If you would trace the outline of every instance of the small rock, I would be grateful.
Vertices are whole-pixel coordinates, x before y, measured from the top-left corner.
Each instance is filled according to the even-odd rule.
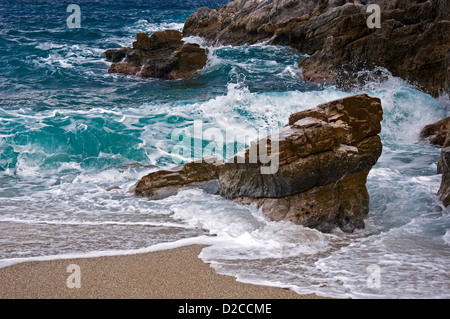
[[[106,188],[106,192],[107,190],[108,192],[114,190],[118,190],[122,189],[118,186],[114,186]]]
[[[119,73],[143,77],[151,77],[165,79],[176,79],[190,77],[205,66],[207,61],[207,52],[197,44],[187,43],[183,43],[181,31],[173,30],[155,31],[150,37],[147,33],[138,33],[136,37],[137,41],[133,42],[133,48],[112,49],[105,51],[105,58],[113,63],[107,72],[114,73]]]

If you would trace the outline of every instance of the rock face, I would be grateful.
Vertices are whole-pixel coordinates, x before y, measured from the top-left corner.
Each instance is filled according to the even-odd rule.
[[[376,163],[382,152],[381,140],[379,136],[383,114],[380,100],[364,94],[334,101],[291,115],[288,125],[275,134],[259,140],[247,149],[231,158],[225,163],[189,163],[171,170],[155,172],[144,177],[137,183],[135,191],[137,195],[158,199],[175,194],[180,188],[189,186],[200,187],[209,192],[246,205],[256,205],[271,219],[277,221],[286,220],[326,232],[337,226],[347,233],[364,227],[364,221],[369,209],[369,197],[366,187],[366,181],[369,171]],[[276,170],[263,170],[270,167]]]
[[[291,46],[310,56],[299,63],[305,80],[323,82],[331,81],[346,89],[357,76],[357,72],[364,69],[372,69],[377,66],[386,68],[395,76],[402,77],[422,90],[435,96],[446,90],[449,95],[450,39],[450,12],[448,0],[399,0],[395,1],[381,0],[355,0],[351,2],[339,0],[318,1],[314,0],[278,0],[274,1],[248,0],[235,0],[220,8],[216,9],[201,8],[186,20],[183,32],[184,36],[195,35],[201,36],[213,44],[240,45],[266,41],[270,44]],[[367,20],[371,13],[366,12],[369,4],[378,4],[381,9],[381,28],[370,29],[367,25]]]
[[[156,31],[150,36],[146,33],[137,33],[137,39],[133,44],[133,48],[110,49],[105,52],[105,56],[107,60],[113,62],[108,72],[145,77],[150,77],[166,79],[175,79],[188,77],[193,75],[197,70],[201,69],[206,65],[207,59],[207,52],[196,44],[184,44],[182,40],[182,36],[181,32],[174,30]]]
[[[428,140],[431,144],[442,148],[440,157],[439,159],[437,173],[442,175],[442,179],[440,189],[438,193],[442,201],[446,207],[450,205],[450,117],[426,126],[422,131],[420,136],[422,140]]]
[[[443,203],[446,207],[450,206],[450,134],[448,134],[446,139],[443,145],[439,161],[438,169],[438,173],[442,173],[442,179],[440,188],[438,194]]]

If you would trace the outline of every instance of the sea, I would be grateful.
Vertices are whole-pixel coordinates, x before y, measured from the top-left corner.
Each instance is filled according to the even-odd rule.
[[[440,149],[418,139],[422,127],[450,115],[449,97],[433,98],[381,68],[382,80],[378,77],[346,93],[332,84],[304,83],[297,63],[306,56],[290,48],[263,43],[239,46],[211,46],[198,36],[185,39],[208,49],[208,64],[190,79],[164,81],[108,73],[110,62],[105,61],[104,50],[132,45],[137,33],[171,29],[182,30],[184,21],[200,7],[218,8],[228,0],[187,0],[147,1],[79,0],[62,1],[50,0],[0,0],[0,268],[28,261],[135,254],[199,244],[206,246],[198,256],[218,273],[232,276],[241,282],[291,289],[299,294],[314,293],[320,296],[362,299],[450,298],[450,215],[437,196],[441,180],[437,167]],[[269,221],[255,206],[243,206],[195,188],[184,189],[174,196],[155,201],[134,196],[130,191],[139,179],[153,171],[170,168],[198,157],[192,155],[224,157],[223,148],[245,149],[248,145],[218,138],[229,129],[253,139],[259,130],[275,131],[286,125],[290,114],[330,101],[361,93],[380,98],[384,111],[382,130],[383,154],[370,173],[367,185],[371,200],[365,229],[346,234],[337,229],[327,234],[290,223]],[[191,152],[193,129],[201,123],[202,137],[201,149]],[[67,10],[72,3],[79,6],[80,27],[71,28],[68,22],[75,11]]]

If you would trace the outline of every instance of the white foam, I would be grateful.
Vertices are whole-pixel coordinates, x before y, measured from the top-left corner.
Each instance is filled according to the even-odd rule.
[[[162,31],[168,29],[182,31],[183,27],[184,27],[184,23],[171,22],[167,22],[157,23],[151,22],[146,19],[140,19],[132,25],[128,27],[124,27],[126,31],[130,32],[134,37],[136,33],[140,33],[141,32],[150,34],[156,31]],[[130,46],[130,42],[125,45]]]
[[[190,238],[182,239],[174,242],[157,244],[152,246],[138,249],[122,250],[94,251],[83,253],[76,253],[44,256],[20,258],[12,258],[0,260],[0,268],[8,267],[19,263],[41,261],[59,260],[102,257],[115,256],[122,256],[148,253],[179,248],[192,245],[210,245],[215,243],[218,240],[214,237],[202,236]]]
[[[197,44],[202,47],[207,47],[207,46],[205,42],[204,38],[197,36],[187,36],[189,37],[184,37],[183,36],[182,41],[186,43],[190,43]],[[208,47],[208,49],[213,49],[213,51],[215,47]]]
[[[450,230],[447,230],[445,234],[442,238],[445,242],[446,244],[450,246]]]
[[[75,226],[79,225],[96,226],[108,225],[131,226],[144,226],[163,227],[184,228],[189,229],[193,229],[194,227],[184,224],[179,223],[163,222],[154,222],[148,221],[136,222],[126,221],[128,222],[110,221],[96,221],[74,220],[51,220],[29,219],[7,218],[0,218],[0,222],[6,222],[22,224],[35,224],[58,225],[70,225]]]

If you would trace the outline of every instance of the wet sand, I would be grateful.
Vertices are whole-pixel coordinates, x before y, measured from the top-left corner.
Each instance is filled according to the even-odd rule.
[[[7,299],[156,299],[318,299],[317,295],[299,295],[291,290],[271,287],[239,283],[234,277],[219,275],[207,264],[200,260],[198,256],[203,246],[194,246],[134,255],[43,261],[21,263],[0,269],[0,299]],[[68,276],[73,279],[74,275],[67,271],[67,267],[72,264],[79,265],[80,279],[69,280],[69,285],[80,283],[80,288],[68,288]]]

